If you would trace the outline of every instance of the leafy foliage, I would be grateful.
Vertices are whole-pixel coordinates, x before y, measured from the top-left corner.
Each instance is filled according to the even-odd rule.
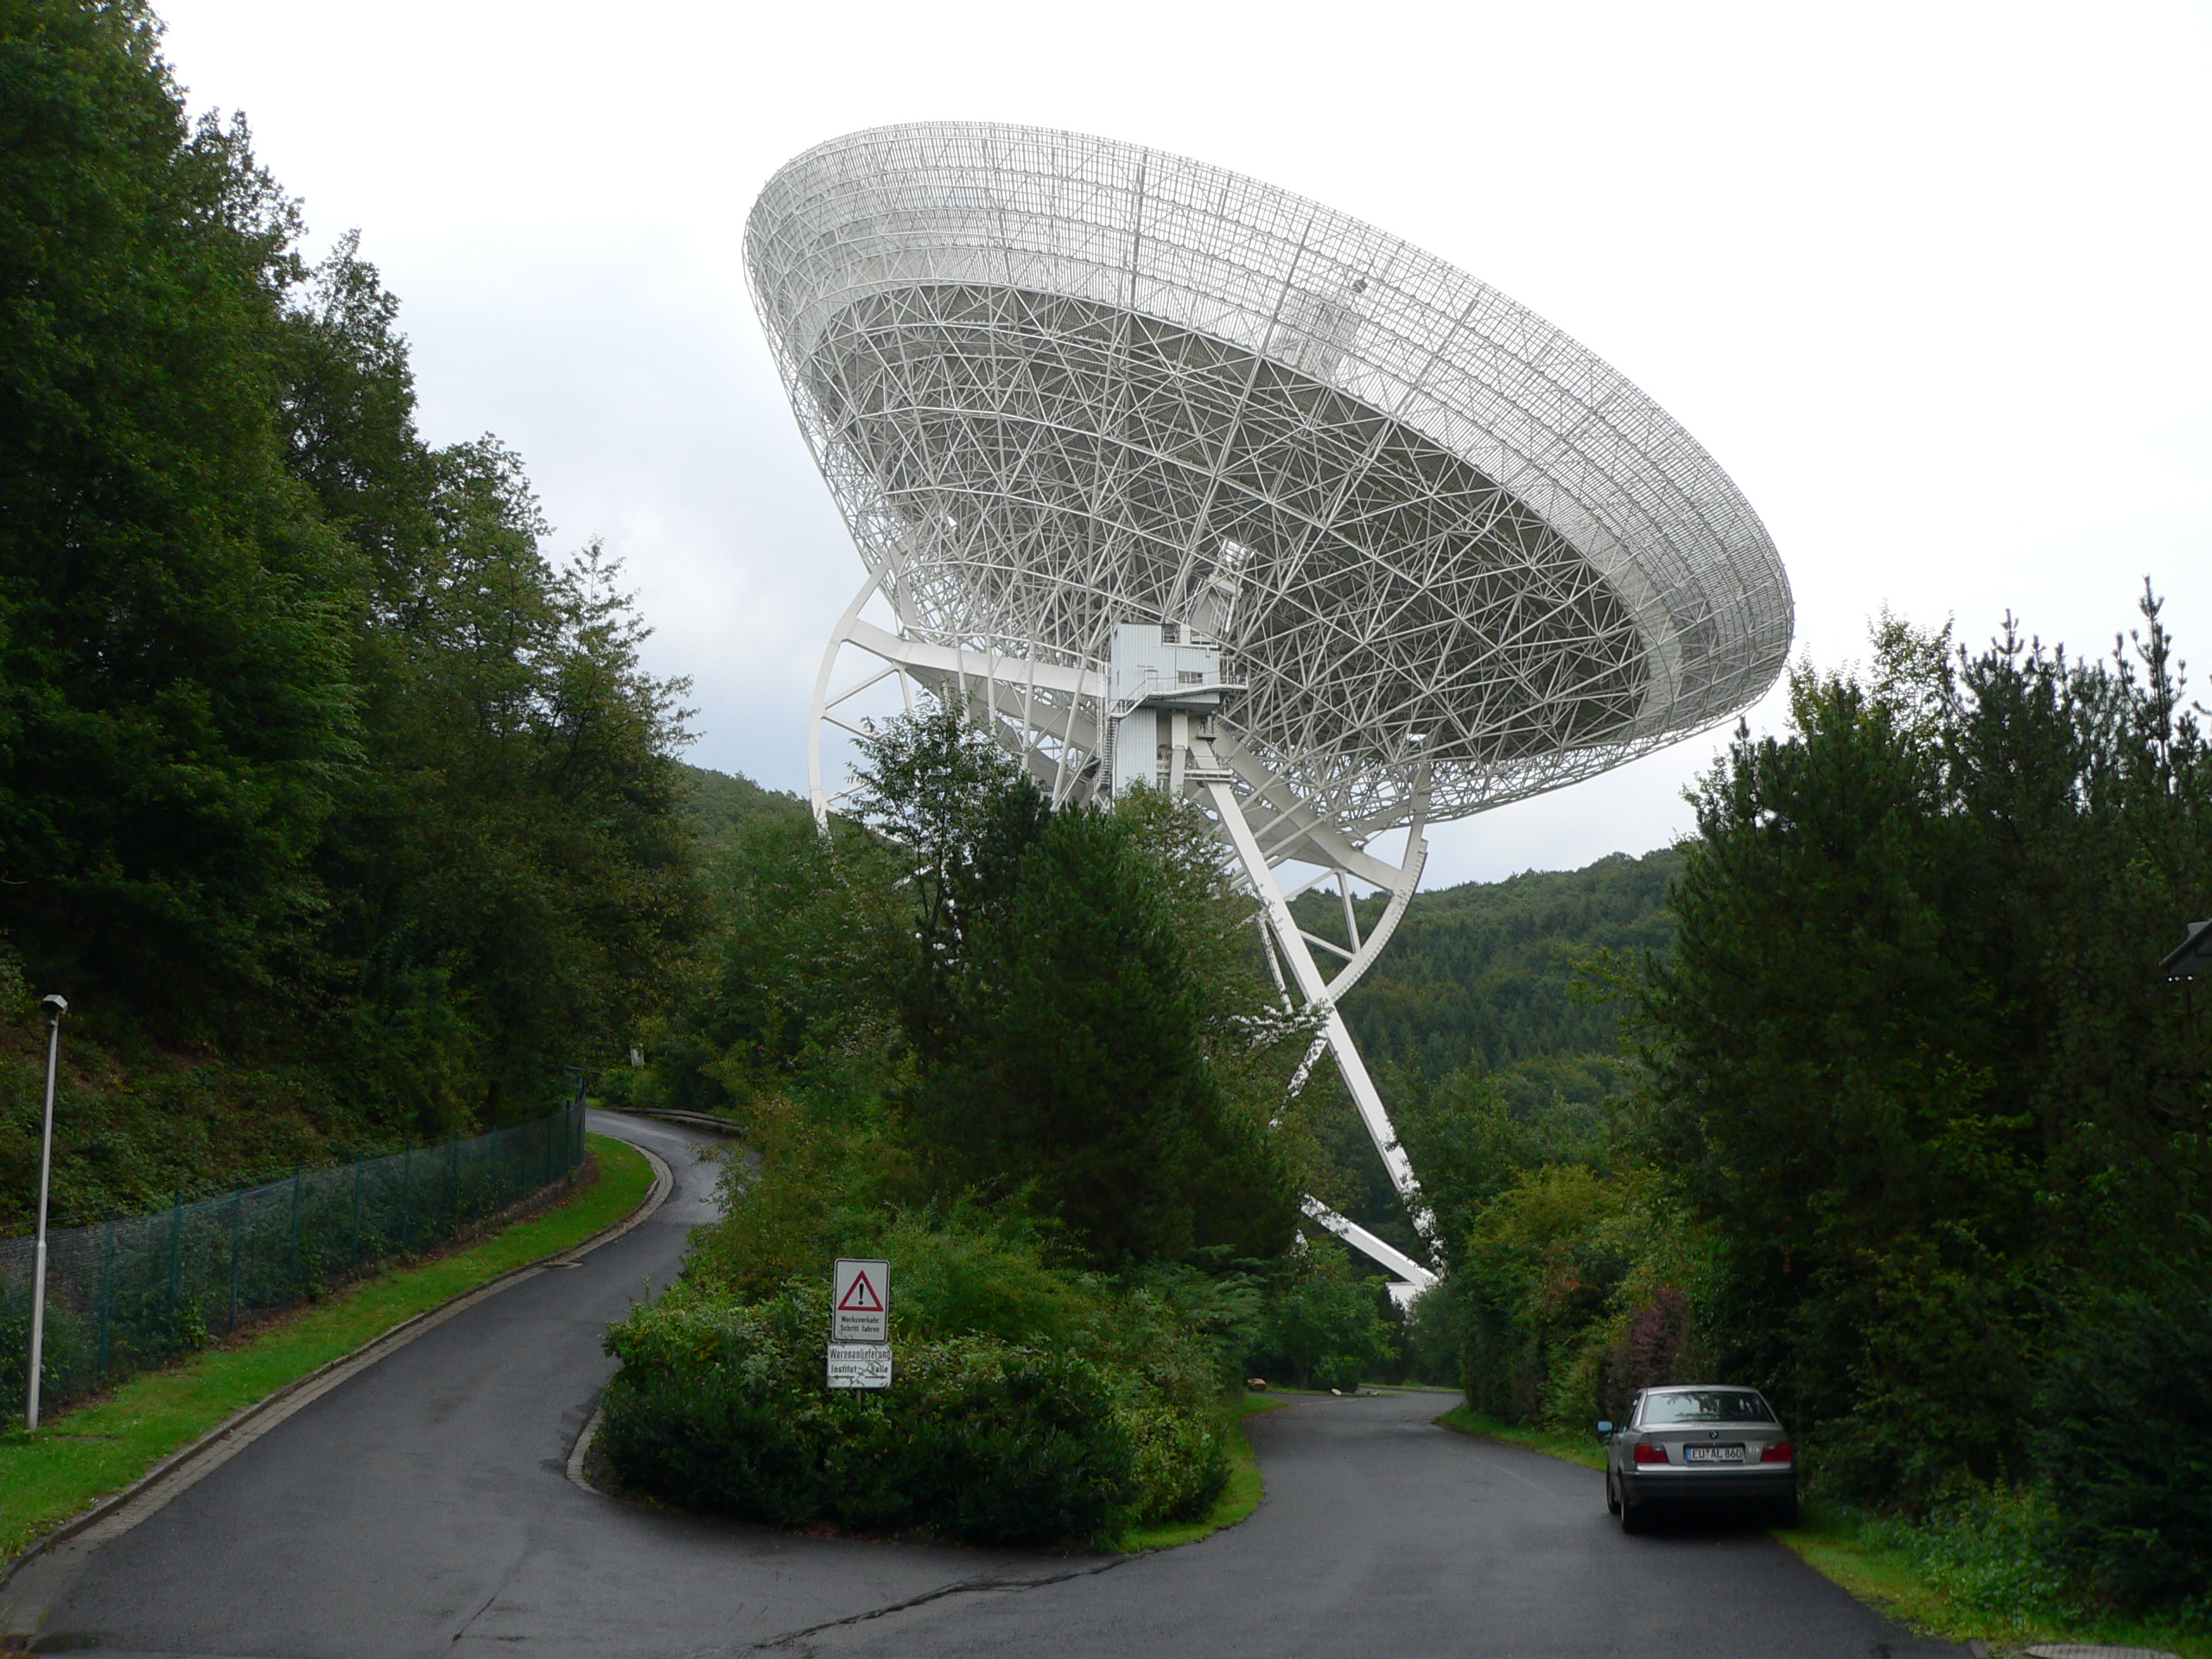
[[[2203,1018],[2152,971],[2166,944],[2212,898],[2212,763],[2183,700],[2154,601],[2134,659],[2081,666],[2008,632],[1982,654],[1954,656],[1945,640],[1887,626],[1870,682],[1798,676],[1789,741],[1740,740],[1700,797],[1700,832],[1676,897],[1678,949],[1649,976],[1639,1011],[1652,1083],[1646,1141],[1726,1259],[1718,1321],[1742,1332],[1738,1361],[1774,1384],[1834,1451],[1835,1478],[1869,1497],[1931,1498],[1958,1474],[1986,1478],[2026,1468],[2040,1351],[2069,1327],[2057,1286],[2128,1284],[2170,1250],[2205,1192],[2208,1122]]]
[[[1447,1247],[1472,1221],[1468,1201],[1487,1201],[1519,1166],[1597,1156],[1610,1132],[1611,1114],[1634,1085],[1633,1066],[1620,1048],[1618,1002],[1604,990],[1613,964],[1668,950],[1674,933],[1666,895],[1682,855],[1669,848],[1636,859],[1615,854],[1577,872],[1537,872],[1415,894],[1386,951],[1343,1003],[1347,1021],[1380,1078],[1395,1122],[1445,1225]],[[1425,1251],[1376,1159],[1330,1058],[1323,1056],[1305,1093],[1282,1116],[1312,1191],[1341,1212],[1416,1256]],[[1321,938],[1344,938],[1340,898],[1309,893],[1294,906],[1303,926]],[[1380,918],[1384,900],[1376,894],[1355,904],[1363,938]]]
[[[359,696],[347,669],[361,578],[355,558],[289,469],[276,397],[284,294],[299,278],[296,211],[252,163],[244,124],[188,124],[154,53],[155,25],[138,7],[19,3],[0,11],[6,164],[0,176],[0,920],[37,976],[193,1024],[211,996],[248,999],[276,987],[286,954],[310,929],[320,899],[302,868],[357,760]]]
[[[678,1500],[772,1520],[825,1519],[871,1530],[925,1528],[982,1541],[1093,1539],[1204,1512],[1227,1480],[1224,1395],[1264,1338],[1266,1291],[1297,1276],[1281,1261],[1296,1234],[1295,1184],[1265,1123],[1305,1038],[1277,1018],[1254,953],[1250,906],[1228,888],[1201,827],[1162,798],[1060,811],[955,714],[940,709],[887,727],[868,742],[856,824],[761,810],[736,826],[712,877],[723,929],[713,971],[658,1039],[652,1067],[624,1085],[662,1102],[720,1110],[745,1128],[746,1153],[727,1176],[725,1217],[699,1233],[681,1286],[613,1333],[623,1369],[608,1398],[609,1451],[626,1479]],[[897,1381],[880,1399],[829,1395],[818,1372],[832,1257],[881,1255],[892,1262]],[[1340,1288],[1362,1312],[1320,1357],[1352,1373],[1375,1350],[1375,1290],[1346,1279]]]
[[[791,824],[811,816],[807,804],[794,795],[766,788],[745,777],[680,763],[676,771],[688,791],[683,805],[702,849],[710,855],[729,853],[737,848],[746,830],[758,820],[772,817]]]
[[[187,120],[143,3],[0,3],[0,957],[29,982],[69,995],[81,1092],[187,1066],[254,1093],[343,1103],[294,1109],[296,1139],[378,1142],[533,1114],[573,1065],[603,1063],[666,1002],[697,925],[700,899],[674,751],[684,740],[680,685],[641,671],[642,626],[597,546],[556,564],[518,460],[492,439],[433,449],[415,431],[412,375],[393,300],[349,235],[314,270],[302,259],[300,211],[255,162],[244,121]],[[61,1123],[65,1155],[133,1118],[99,1109]]]
[[[916,864],[913,941],[898,996],[916,1073],[901,1102],[923,1172],[937,1191],[1003,1193],[1020,1183],[1096,1265],[1113,1267],[1214,1247],[1253,1258],[1279,1254],[1296,1225],[1295,1191],[1265,1127],[1266,1100],[1234,1097],[1208,1051],[1205,1033],[1246,1048],[1251,1038],[1230,1020],[1262,1005],[1257,980],[1225,944],[1236,929],[1218,875],[1154,816],[1074,807],[1051,813],[1035,787],[950,709],[895,724],[871,740],[860,810],[885,836],[909,851]]]
[[[1013,1204],[897,1206],[895,1197],[913,1188],[894,1140],[865,1118],[830,1123],[788,1103],[759,1111],[753,1157],[732,1162],[724,1219],[700,1232],[680,1284],[609,1333],[623,1368],[607,1397],[610,1455],[626,1480],[676,1501],[779,1522],[823,1520],[868,1530],[928,1529],[977,1541],[1109,1541],[1126,1528],[1203,1514],[1228,1478],[1221,1388],[1229,1363],[1212,1324],[1241,1330],[1249,1308],[1224,1309],[1217,1281],[1164,1264],[1119,1278],[1081,1271],[1056,1260],[1055,1230]],[[822,1384],[832,1256],[880,1256],[891,1262],[894,1385],[886,1395],[838,1396]]]
[[[1354,1391],[1363,1379],[1383,1377],[1398,1367],[1398,1332],[1387,1291],[1373,1280],[1355,1273],[1344,1249],[1331,1240],[1310,1244],[1306,1262],[1265,1301],[1259,1331],[1248,1358],[1249,1366],[1268,1379],[1345,1392]]]
[[[2050,1518],[2042,1554],[2083,1574],[2092,1592],[2126,1608],[2183,1602],[2200,1622],[2212,1623],[2212,1300],[2201,1273],[2184,1270],[2156,1274],[2148,1285],[2103,1291],[2072,1310],[2067,1345],[2044,1380],[2035,1455]],[[2201,1230],[2192,1264],[2202,1262]]]
[[[1488,1079],[1524,1119],[1550,1115],[1563,1103],[1585,1126],[1600,1122],[1602,1103],[1625,1091],[1630,1078],[1619,1050],[1619,1009],[1608,999],[1577,994],[1588,963],[1609,956],[1629,959],[1668,952],[1674,937],[1668,888],[1681,868],[1682,853],[1670,847],[1636,858],[1617,853],[1578,871],[1526,873],[1494,884],[1475,882],[1416,893],[1384,954],[1344,1001],[1344,1015],[1370,1063],[1384,1071],[1435,1080]],[[1339,899],[1310,893],[1296,906],[1302,925],[1322,937],[1343,938]],[[1375,894],[1354,906],[1364,932],[1381,916],[1384,899]]]
[[[1140,1497],[1132,1427],[1100,1368],[1071,1353],[1026,1350],[988,1338],[901,1342],[891,1390],[827,1391],[819,1378],[828,1333],[827,1289],[802,1282],[783,1298],[749,1306],[706,1301],[679,1289],[612,1329],[608,1346],[623,1365],[603,1400],[608,1457],[625,1480],[679,1502],[783,1525],[828,1519],[855,1529],[899,1531],[925,1527],[980,1544],[1109,1541],[1138,1514]]]
[[[2212,1068],[2202,997],[2160,981],[2155,964],[2190,921],[2212,912],[2212,760],[2152,597],[2141,629],[2105,663],[2078,663],[2012,627],[1979,652],[1885,618],[1864,671],[1792,676],[1790,729],[1779,738],[1738,737],[1694,797],[1700,821],[1667,896],[1674,945],[1593,970],[1627,995],[1630,1091],[1593,1122],[1562,1097],[1550,1113],[1516,1105],[1495,1076],[1401,1077],[1395,1104],[1444,1227],[1452,1274],[1414,1307],[1409,1345],[1431,1369],[1453,1356],[1471,1405],[1503,1418],[1572,1429],[1621,1412],[1637,1386],[1725,1375],[1765,1387],[1805,1448],[1809,1478],[1968,1604],[2205,1617],[2208,1424],[2203,1389]]]

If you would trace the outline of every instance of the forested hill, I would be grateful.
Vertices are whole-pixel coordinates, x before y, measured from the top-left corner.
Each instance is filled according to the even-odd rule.
[[[1571,991],[1582,964],[1607,950],[1633,964],[1647,950],[1663,955],[1671,947],[1675,924],[1666,907],[1669,885],[1681,867],[1681,855],[1670,847],[1638,857],[1614,854],[1578,871],[1525,873],[1496,883],[1474,882],[1416,894],[1395,936],[1344,1008],[1366,1056],[1378,1071],[1414,1071],[1437,1081],[1471,1067],[1497,1080],[1513,1103],[1535,1108],[1560,1098],[1592,1104],[1618,1086],[1618,1022],[1615,1008]],[[763,787],[742,775],[684,765],[685,810],[705,850],[732,850],[747,823],[766,817],[804,816],[807,804],[795,795]],[[1340,900],[1314,893],[1297,903],[1301,923],[1322,937],[1342,937]],[[1379,918],[1384,902],[1376,895],[1356,906],[1363,932]]]
[[[807,803],[793,794],[766,788],[747,777],[680,763],[677,769],[685,791],[682,806],[703,849],[711,854],[733,849],[746,824],[764,817],[798,817],[810,811]]]
[[[1672,945],[1675,923],[1666,906],[1669,885],[1681,868],[1681,855],[1671,847],[1636,858],[1617,853],[1575,872],[1530,872],[1496,883],[1476,882],[1416,894],[1395,935],[1362,984],[1344,999],[1344,1010],[1365,1056],[1378,1071],[1414,1070],[1437,1079],[1471,1066],[1497,1077],[1515,1103],[1541,1104],[1556,1095],[1586,1103],[1612,1091],[1618,1075],[1618,1016],[1614,1007],[1570,993],[1581,964],[1605,950],[1634,961],[1646,950],[1664,954]],[[1335,898],[1314,893],[1299,901],[1301,922],[1323,937],[1341,937],[1341,915]],[[1363,931],[1379,918],[1384,901],[1376,895],[1357,906]]]

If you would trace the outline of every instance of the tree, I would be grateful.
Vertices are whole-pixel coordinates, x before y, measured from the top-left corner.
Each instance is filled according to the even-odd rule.
[[[1075,806],[1052,813],[1033,785],[947,709],[894,724],[869,741],[861,811],[912,861],[916,928],[902,1008],[918,1073],[905,1103],[919,1154],[941,1190],[1006,1193],[1028,1187],[1037,1205],[1062,1222],[1095,1262],[1110,1266],[1220,1246],[1244,1257],[1273,1256],[1288,1243],[1296,1220],[1295,1190],[1260,1117],[1230,1097],[1206,1053],[1212,982],[1198,969],[1173,899],[1208,906],[1198,933],[1217,938],[1214,897],[1173,836],[1140,816]]]
[[[754,815],[742,823],[709,874],[716,942],[705,978],[659,1035],[651,1082],[659,1103],[682,1109],[725,1112],[754,1127],[777,1096],[790,1096],[818,1123],[847,1128],[879,1112],[895,1074],[912,924],[895,852],[847,821],[837,821],[834,839],[819,835],[810,814],[800,809]]]
[[[557,566],[519,460],[491,438],[435,451],[421,442],[397,306],[350,235],[311,273],[298,257],[299,213],[253,160],[244,121],[188,123],[139,0],[0,3],[0,933],[37,980],[67,985],[91,1025],[203,1052],[215,1044],[318,1067],[369,1116],[435,1134],[540,1105],[569,1066],[602,1065],[664,1007],[698,927],[699,893],[675,752],[685,741],[683,684],[642,671],[643,624],[597,544]]]
[[[1926,1502],[1963,1472],[1987,1478],[2025,1467],[2040,1354],[2062,1339],[2071,1289],[2140,1280],[2171,1245],[2206,1189],[2208,1068],[2202,1018],[2152,974],[2161,944],[2212,900],[2212,769],[2182,696],[2153,600],[2137,661],[2082,666],[2007,631],[1977,655],[1890,622],[1866,678],[1796,675],[1786,740],[1738,739],[1698,795],[1699,830],[1673,899],[1680,928],[1674,957],[1649,965],[1637,1008],[1648,1087],[1643,1143],[1725,1252],[1725,1293],[1708,1317],[1834,1455],[1829,1465],[1849,1487],[1890,1501]]]
[[[325,904],[305,858],[359,764],[359,701],[347,660],[362,594],[358,562],[289,470],[275,412],[277,317],[296,269],[296,212],[252,162],[244,122],[186,124],[143,4],[61,5],[10,0],[0,15],[0,925],[38,979],[67,983],[94,1009],[130,1006],[158,1027],[204,1030],[243,1001],[283,1001],[283,969]]]

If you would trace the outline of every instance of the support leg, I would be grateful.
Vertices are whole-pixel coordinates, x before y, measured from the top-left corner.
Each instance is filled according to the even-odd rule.
[[[1262,850],[1227,783],[1214,782],[1208,786],[1213,804],[1266,911],[1283,959],[1288,963],[1308,1004],[1324,1010],[1322,1030],[1379,1156],[1422,1238],[1433,1242],[1435,1223],[1405,1153],[1398,1142],[1376,1085],[1322,978]],[[1393,1250],[1394,1261],[1376,1257],[1401,1274],[1410,1266],[1421,1275],[1410,1282],[1424,1287],[1435,1274]],[[1331,1230],[1373,1255],[1361,1240],[1332,1226]]]

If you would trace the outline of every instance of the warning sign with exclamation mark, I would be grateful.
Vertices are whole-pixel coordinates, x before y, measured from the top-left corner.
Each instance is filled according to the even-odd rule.
[[[833,1295],[833,1342],[887,1343],[888,1263],[885,1261],[840,1258],[836,1261]]]

